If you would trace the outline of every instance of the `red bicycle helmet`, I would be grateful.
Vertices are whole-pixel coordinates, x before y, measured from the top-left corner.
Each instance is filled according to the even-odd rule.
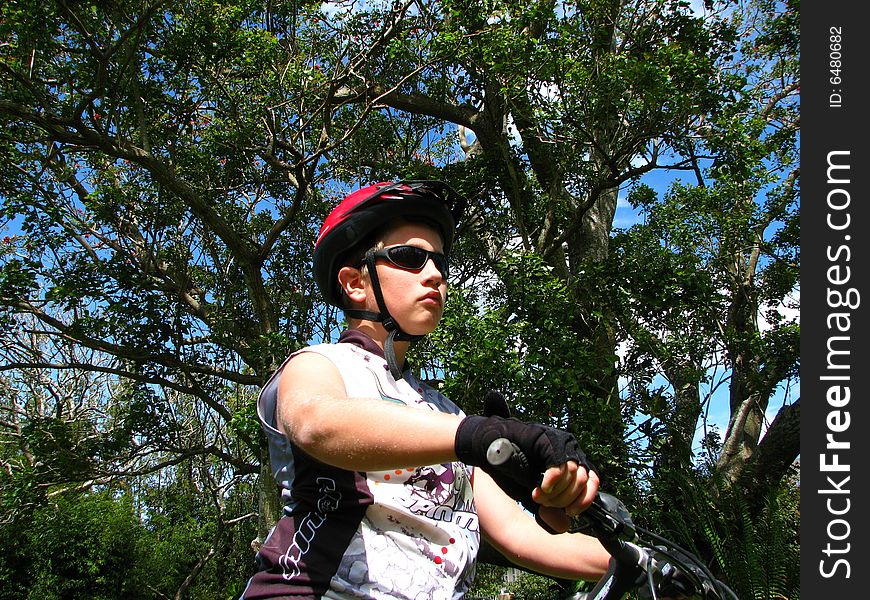
[[[432,180],[410,180],[395,182],[382,182],[364,187],[352,193],[333,209],[324,222],[315,243],[313,262],[315,280],[324,299],[331,304],[341,307],[341,291],[338,284],[337,273],[344,266],[349,252],[383,225],[396,218],[405,217],[429,221],[439,229],[443,239],[445,254],[449,253],[459,215],[464,207],[464,199],[444,182]]]

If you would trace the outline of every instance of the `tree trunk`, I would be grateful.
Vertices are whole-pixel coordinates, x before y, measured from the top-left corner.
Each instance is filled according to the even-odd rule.
[[[277,521],[281,516],[282,508],[277,485],[272,475],[271,462],[269,458],[268,448],[264,444],[260,454],[260,471],[258,479],[259,504],[258,527],[258,537],[251,542],[252,548],[256,553]]]

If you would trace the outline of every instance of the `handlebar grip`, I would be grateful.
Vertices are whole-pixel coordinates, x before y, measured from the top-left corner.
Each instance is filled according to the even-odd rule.
[[[486,458],[490,465],[494,466],[498,466],[502,465],[512,458],[517,453],[523,454],[519,449],[506,438],[499,438],[490,443],[486,453]]]
[[[490,465],[495,466],[501,466],[513,459],[516,467],[522,470],[527,469],[529,465],[528,459],[522,450],[515,444],[506,438],[497,438],[487,447],[486,458]]]

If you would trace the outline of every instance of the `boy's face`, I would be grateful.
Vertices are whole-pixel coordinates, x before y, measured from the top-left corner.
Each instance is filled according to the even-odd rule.
[[[447,282],[432,260],[428,259],[422,269],[416,272],[395,266],[386,259],[378,259],[376,266],[383,296],[389,312],[405,332],[411,335],[425,335],[434,330],[442,315],[446,298]],[[423,224],[410,223],[403,224],[388,232],[382,240],[385,248],[400,245],[408,245],[439,253],[443,252],[443,243],[440,235],[435,229]],[[366,305],[368,310],[378,311],[376,299],[368,278],[366,284]]]

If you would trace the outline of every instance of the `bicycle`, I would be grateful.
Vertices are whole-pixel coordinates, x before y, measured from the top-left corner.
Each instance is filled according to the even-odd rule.
[[[630,513],[622,502],[612,495],[600,491],[591,506],[580,515],[572,518],[571,531],[578,531],[596,537],[611,555],[608,570],[590,592],[577,592],[567,596],[564,600],[620,600],[633,589],[645,589],[651,599],[656,600],[660,597],[684,598],[704,600],[739,600],[733,590],[715,577],[699,558],[670,540],[634,524]],[[501,438],[491,442],[487,458],[492,465],[500,465],[512,459],[521,464],[525,459],[520,450],[507,439]]]

